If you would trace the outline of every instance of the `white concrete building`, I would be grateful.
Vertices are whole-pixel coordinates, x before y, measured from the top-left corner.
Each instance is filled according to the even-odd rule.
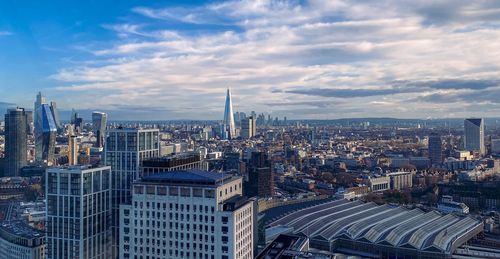
[[[256,207],[255,202],[242,196],[242,178],[220,173],[210,172],[193,169],[188,171],[175,171],[162,173],[145,177],[141,180],[134,183],[131,205],[120,205],[121,218],[120,227],[120,258],[205,258],[212,259],[253,258],[256,235]]]
[[[52,167],[46,170],[46,186],[47,208],[46,237],[47,250],[46,259],[64,259],[68,258],[79,259],[93,259],[110,258],[110,246],[111,234],[110,230],[111,216],[111,167],[107,166],[99,167],[83,166]]]
[[[401,172],[392,172],[385,175],[389,177],[390,177],[391,183],[391,189],[396,190],[400,190],[408,188],[411,188],[413,185],[413,181],[412,176],[413,178],[413,173],[411,172],[399,171]]]
[[[0,258],[17,259],[45,259],[45,240],[44,233],[28,226],[22,222],[3,222],[0,226]]]
[[[390,181],[391,183],[390,177],[386,176],[382,176],[378,177],[369,177],[366,182],[368,187],[369,187],[372,192],[382,192],[390,189]]]
[[[451,196],[443,196],[441,201],[438,204],[438,210],[443,213],[451,213],[468,214],[469,212],[469,207],[464,203],[454,202]]]

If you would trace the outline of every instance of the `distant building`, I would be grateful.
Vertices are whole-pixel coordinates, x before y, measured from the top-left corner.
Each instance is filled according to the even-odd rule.
[[[443,196],[441,201],[438,204],[438,209],[440,212],[447,213],[451,213],[468,214],[469,212],[469,208],[465,203],[455,202],[454,202],[452,197],[450,196],[445,196],[447,195]]]
[[[300,236],[289,234],[280,234],[277,238],[272,241],[255,259],[291,259],[289,258],[298,259],[332,259],[337,258],[334,254],[324,251],[309,251],[309,242],[310,242],[308,237]]]
[[[441,164],[443,160],[442,155],[442,144],[441,135],[437,133],[433,133],[429,135],[428,144],[428,154],[430,161],[432,165],[437,164]]]
[[[93,112],[92,115],[92,123],[94,135],[96,136],[96,144],[95,146],[100,148],[104,146],[104,142],[106,134],[105,132],[106,130],[107,118],[107,114],[102,112]]]
[[[27,165],[27,144],[28,120],[28,115],[23,108],[17,108],[13,109],[9,109],[5,117],[5,165],[4,176],[18,176],[21,168]]]
[[[403,172],[392,172],[385,175],[389,177],[390,177],[391,183],[391,189],[396,190],[400,190],[410,188],[413,186],[413,179],[412,181],[413,176],[412,172],[407,172],[401,171]]]
[[[225,259],[254,258],[254,243],[256,239],[256,206],[255,201],[242,196],[242,178],[220,173],[194,170],[166,172],[148,176],[134,183],[133,188],[132,202],[128,205],[120,205],[120,212],[123,216],[120,220],[120,258],[216,258]]]
[[[254,117],[250,116],[251,117],[247,117],[241,120],[241,137],[244,139],[248,139],[256,136],[256,120]]]
[[[111,167],[70,166],[48,168],[46,172],[46,192],[47,206],[46,239],[47,249],[46,253],[47,259],[84,258],[94,259],[110,258],[111,226]]]
[[[266,153],[262,152],[252,152],[250,161],[247,166],[248,182],[246,189],[246,194],[250,197],[256,196],[263,197],[272,197],[274,193],[274,180],[270,161],[268,158]]]
[[[43,97],[41,93],[38,93],[37,98],[35,104],[34,114],[35,140],[35,160],[38,162],[50,165],[54,162],[55,142],[57,131],[57,126],[53,116],[52,110],[50,106],[46,103],[45,97]]]
[[[227,136],[223,136],[228,139],[232,139],[236,137],[236,131],[234,117],[232,105],[232,102],[231,93],[229,89],[227,89],[227,93],[226,97],[224,115],[224,129],[227,134]]]
[[[492,139],[491,142],[491,153],[496,154],[500,154],[500,139]]]
[[[484,133],[484,120],[481,118],[472,118],[464,120],[464,146],[466,150],[470,151],[474,151],[479,153],[483,156],[485,154]]]
[[[228,152],[224,153],[224,170],[229,171],[233,171],[240,172],[240,168],[241,158],[240,160],[241,155],[240,152],[236,151],[232,151],[234,152]]]
[[[366,181],[368,186],[372,192],[382,192],[390,189],[391,187],[390,183],[391,183],[390,177],[386,176],[381,176],[379,177],[368,177],[367,181]]]
[[[77,138],[75,134],[74,133],[73,125],[69,125],[68,128],[68,165],[74,165],[78,164],[78,147]]]
[[[104,160],[106,165],[110,165],[113,171],[112,176],[112,181],[113,185],[112,190],[112,258],[118,257],[119,219],[119,204],[129,204],[131,201],[131,194],[132,182],[139,179],[140,169],[141,163],[146,159],[159,156],[159,129],[153,129],[117,128],[108,131],[108,136],[105,145]]]
[[[50,108],[54,122],[58,132],[62,132],[63,130],[62,125],[60,121],[60,117],[59,112],[57,108],[57,105],[55,101],[51,101],[50,104]]]
[[[27,225],[23,222],[11,222],[5,221],[0,224],[0,257],[7,259],[45,259],[45,237],[43,232],[35,229]]]

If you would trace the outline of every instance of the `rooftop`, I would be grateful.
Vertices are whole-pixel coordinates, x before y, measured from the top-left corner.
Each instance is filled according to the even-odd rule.
[[[20,221],[5,221],[0,224],[0,229],[3,231],[16,236],[28,239],[38,238],[39,237],[43,237],[44,233],[43,232],[31,227]]]
[[[221,184],[225,181],[230,180],[234,176],[230,174],[221,173],[217,172],[205,171],[197,169],[190,169],[188,170],[178,170],[158,173],[153,175],[146,176],[142,178],[141,182],[154,183],[160,183],[183,184],[189,184],[212,185],[216,185]]]

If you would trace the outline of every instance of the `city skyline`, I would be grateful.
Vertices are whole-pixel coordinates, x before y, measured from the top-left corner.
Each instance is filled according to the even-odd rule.
[[[0,59],[0,85],[7,90],[0,100],[0,110],[15,106],[31,107],[32,94],[40,90],[50,99],[56,101],[60,111],[100,109],[116,120],[127,118],[136,120],[203,119],[220,120],[225,88],[231,87],[233,94],[234,111],[265,111],[277,116],[293,119],[327,119],[369,117],[416,118],[469,117],[494,117],[499,111],[497,52],[499,4],[492,1],[470,2],[443,1],[439,4],[422,1],[407,3],[384,1],[372,4],[360,1],[246,1],[190,2],[172,1],[146,6],[133,2],[115,4],[104,1],[99,3],[56,3],[47,7],[41,3],[0,4],[0,48],[12,50]],[[61,16],[59,9],[69,10]]]

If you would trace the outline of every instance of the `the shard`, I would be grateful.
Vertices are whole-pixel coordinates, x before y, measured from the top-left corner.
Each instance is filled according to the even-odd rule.
[[[227,138],[230,139],[235,138],[235,124],[233,114],[232,104],[231,93],[229,89],[227,89],[227,93],[226,97],[224,115],[224,123],[225,129],[227,133]]]

